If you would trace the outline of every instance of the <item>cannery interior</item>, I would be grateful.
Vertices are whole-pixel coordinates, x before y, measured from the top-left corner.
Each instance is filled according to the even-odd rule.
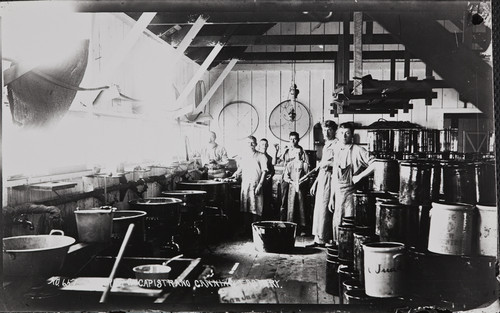
[[[410,313],[421,312],[498,312],[499,262],[494,93],[493,49],[496,43],[493,21],[498,4],[488,1],[367,0],[297,1],[259,0],[175,1],[90,0],[1,2],[0,7],[0,53],[2,57],[1,160],[2,208],[1,311],[132,310],[154,309],[172,311],[252,311],[304,309]]]

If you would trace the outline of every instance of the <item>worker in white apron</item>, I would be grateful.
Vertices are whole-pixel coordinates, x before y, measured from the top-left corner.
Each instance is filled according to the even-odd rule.
[[[341,224],[343,217],[354,217],[354,194],[356,190],[356,184],[361,180],[373,172],[374,168],[373,158],[368,151],[359,145],[352,143],[354,129],[351,123],[341,123],[338,129],[336,136],[340,143],[335,146],[333,159],[332,174],[331,194],[329,206],[330,210],[333,210],[333,240],[338,243],[338,228]]]

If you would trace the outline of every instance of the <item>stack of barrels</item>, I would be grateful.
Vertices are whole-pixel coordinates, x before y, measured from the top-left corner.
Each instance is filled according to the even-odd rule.
[[[355,208],[353,217],[345,217],[339,229],[338,249],[329,249],[327,263],[327,292],[338,295],[343,303],[379,303],[388,299],[413,299],[440,303],[458,309],[468,309],[495,299],[496,293],[495,264],[497,252],[497,211],[495,204],[494,164],[490,161],[472,162],[461,161],[409,160],[377,159],[378,164],[374,173],[372,191],[355,193]],[[338,276],[331,278],[335,270]]]

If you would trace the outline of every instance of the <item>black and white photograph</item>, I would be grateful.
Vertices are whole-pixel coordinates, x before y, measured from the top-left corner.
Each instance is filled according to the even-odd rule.
[[[500,135],[499,70],[493,55],[498,51],[498,2],[491,0],[40,0],[0,2],[1,107],[0,112],[0,178],[2,210],[0,217],[0,312],[52,311],[139,312],[282,312],[499,313],[500,301],[497,140]]]

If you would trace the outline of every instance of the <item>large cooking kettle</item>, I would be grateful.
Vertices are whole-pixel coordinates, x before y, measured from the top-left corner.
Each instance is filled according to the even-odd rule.
[[[22,277],[35,279],[45,279],[56,274],[62,267],[70,246],[76,241],[73,237],[64,236],[64,232],[60,230],[52,230],[49,235],[33,235],[9,237],[3,239],[3,256],[4,276],[7,278]],[[53,235],[58,233],[62,236]]]

